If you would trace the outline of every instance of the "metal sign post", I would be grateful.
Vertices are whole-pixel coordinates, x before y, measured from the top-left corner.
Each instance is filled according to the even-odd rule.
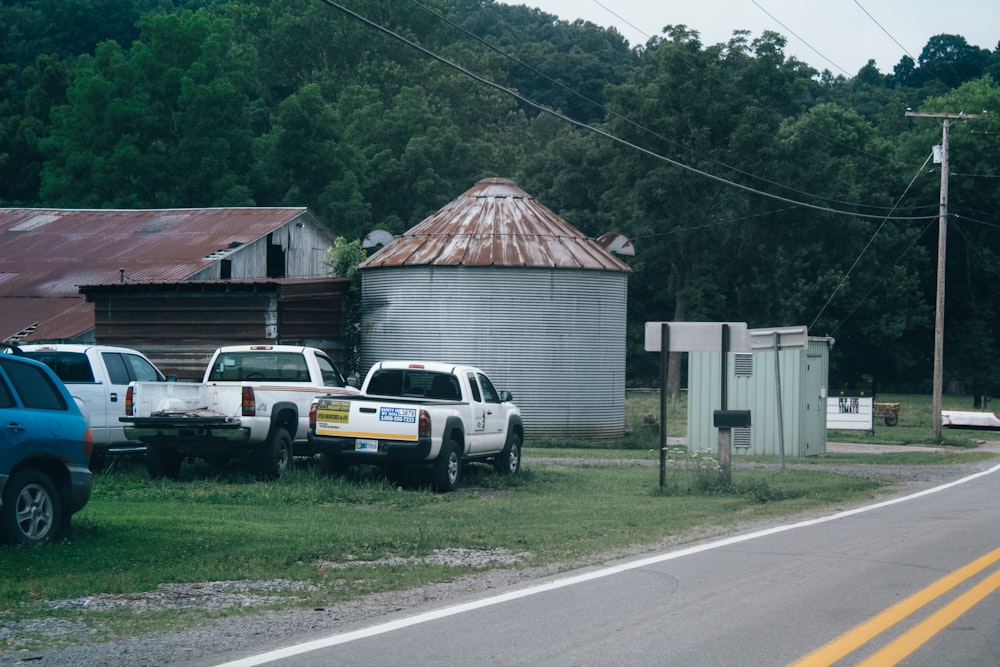
[[[666,389],[668,385],[668,357],[670,352],[690,352],[695,351],[722,352],[723,358],[722,407],[726,406],[726,357],[729,352],[749,352],[752,346],[746,323],[659,322],[645,322],[645,351],[661,353],[660,374],[661,389],[660,406],[660,487],[664,488],[666,478],[667,412]]]

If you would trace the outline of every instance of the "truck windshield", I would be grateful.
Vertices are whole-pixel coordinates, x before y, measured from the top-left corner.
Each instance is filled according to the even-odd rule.
[[[305,358],[302,354],[293,352],[225,352],[218,355],[213,364],[208,381],[233,381],[306,382],[310,380]]]

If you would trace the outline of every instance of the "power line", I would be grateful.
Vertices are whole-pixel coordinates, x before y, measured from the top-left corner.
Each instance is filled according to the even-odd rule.
[[[788,27],[755,0],[752,0],[753,4],[773,20],[781,26],[819,56],[846,75],[851,76],[848,71],[841,67],[815,48],[811,44]]]
[[[845,273],[840,282],[828,298],[823,306],[814,318],[808,329],[812,329],[830,304],[835,296],[843,287],[853,271],[858,265],[861,259],[874,242],[876,238],[884,227],[889,218],[887,217],[879,226],[872,235],[849,269]],[[907,187],[897,200],[895,207],[900,203],[933,156],[933,152],[927,156],[924,162],[914,175]],[[854,312],[864,300],[863,298],[855,307],[848,316]],[[842,325],[847,318],[841,321]],[[864,298],[867,298],[867,293]]]
[[[431,58],[489,87],[509,95],[529,106],[580,128],[591,132],[651,157],[679,168],[740,190],[793,205],[829,213],[865,219],[910,221],[915,220],[925,220],[930,216],[897,216],[889,218],[885,216],[844,210],[797,200],[753,188],[724,178],[662,155],[619,137],[607,131],[574,119],[559,111],[541,104],[514,90],[497,83],[466,68],[352,10],[333,0],[321,0],[326,4],[399,41],[417,50]]]
[[[620,15],[597,0],[593,0],[594,3],[627,25],[640,34],[644,36],[647,40],[652,37]]]
[[[908,55],[916,62],[916,59],[887,29],[873,17],[864,6],[862,6],[859,0],[854,0],[856,5],[873,21],[884,33]]]
[[[542,72],[501,49],[452,20],[417,0],[409,0],[417,6],[496,53],[536,75],[594,106],[607,116],[616,118],[676,148],[686,150],[690,149],[669,138],[630,119],[626,116],[609,108]],[[771,180],[717,160],[698,151],[690,151],[714,164],[757,181],[794,193],[837,204],[857,205],[857,202],[849,202],[823,196],[819,196],[773,180]],[[778,112],[770,109],[751,96],[738,92],[738,94],[748,99],[751,103],[779,116]],[[865,205],[869,209],[891,209],[892,207]],[[841,144],[827,137],[823,137],[832,143]],[[681,57],[686,58],[688,54],[680,53]],[[850,150],[855,150],[853,146],[849,146]]]

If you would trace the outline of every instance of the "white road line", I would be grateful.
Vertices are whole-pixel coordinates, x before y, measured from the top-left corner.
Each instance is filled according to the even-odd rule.
[[[826,516],[721,539],[589,571],[483,599],[422,613],[406,618],[387,622],[359,630],[335,635],[220,664],[215,667],[252,667],[322,649],[383,634],[428,622],[578,584],[728,546],[767,536],[833,521],[912,500],[945,490],[1000,470],[999,464],[987,470],[935,487],[912,494]]]

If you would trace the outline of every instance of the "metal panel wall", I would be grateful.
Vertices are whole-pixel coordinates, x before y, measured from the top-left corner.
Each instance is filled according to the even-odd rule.
[[[782,349],[779,353],[781,400],[781,432],[778,417],[778,391],[774,349],[757,349],[752,352],[752,375],[743,377],[734,375],[735,354],[729,353],[727,373],[727,408],[732,409],[747,409],[751,411],[751,447],[734,449],[735,454],[780,455],[783,437],[785,455],[798,457],[826,454],[825,423],[825,402],[820,396],[827,383],[829,347],[828,339],[809,339],[808,349]],[[716,352],[691,352],[689,356],[689,382],[688,427],[689,449],[717,449],[719,432],[713,425],[713,412],[720,407],[721,369],[721,354]]]
[[[627,273],[608,271],[511,267],[419,266],[366,269],[362,275],[362,365],[365,370],[377,361],[391,359],[420,359],[472,364],[487,370],[499,389],[511,390],[523,413],[526,435],[533,437],[573,437],[596,439],[623,436],[624,428]]]

